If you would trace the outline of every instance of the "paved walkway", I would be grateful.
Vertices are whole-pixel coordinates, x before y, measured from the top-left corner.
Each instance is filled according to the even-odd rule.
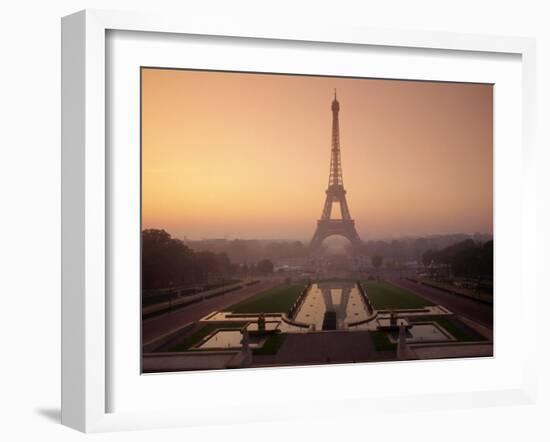
[[[284,343],[275,357],[273,363],[282,365],[293,364],[340,363],[360,362],[372,360],[376,360],[378,355],[370,338],[368,331],[351,332],[343,331],[339,331],[329,332],[325,331],[302,334],[288,334]]]
[[[193,370],[201,370],[224,369],[235,357],[238,352],[211,352],[205,353],[197,352],[193,354],[178,355],[170,354],[147,355],[143,359],[142,368],[144,372],[148,373],[157,372],[167,372]]]
[[[257,294],[260,292],[280,284],[280,280],[267,280],[232,292],[176,309],[172,311],[142,321],[142,342],[146,343],[160,336],[186,324],[200,319],[209,313],[223,309],[235,303],[240,302]]]
[[[446,292],[404,279],[394,278],[387,280],[391,283],[411,291],[420,296],[438,305],[442,305],[455,313],[463,316],[481,324],[491,329],[493,328],[493,306],[482,303],[475,300]]]
[[[413,346],[413,350],[419,359],[430,359],[451,358],[482,357],[493,356],[493,343],[483,344],[465,344],[450,345],[448,346],[422,346],[417,348]]]
[[[249,281],[244,281],[219,287],[192,295],[182,297],[171,300],[160,302],[156,304],[147,306],[142,309],[142,315],[149,315],[160,311],[169,309],[170,307],[175,308],[178,306],[188,304],[195,301],[214,296],[219,293],[226,291],[230,291],[241,286]]]

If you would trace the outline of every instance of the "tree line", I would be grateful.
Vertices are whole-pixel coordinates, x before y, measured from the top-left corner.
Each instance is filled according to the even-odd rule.
[[[221,279],[236,275],[264,274],[273,272],[273,265],[271,261],[263,259],[245,266],[232,262],[226,252],[215,252],[207,250],[196,251],[187,246],[183,241],[172,237],[166,230],[154,229],[145,229],[142,233],[142,285],[144,290],[181,286],[207,282],[217,279]]]
[[[469,239],[447,247],[439,251],[429,250],[424,253],[422,257],[422,262],[425,266],[429,266],[432,262],[436,264],[449,266],[454,276],[469,278],[492,280],[493,276],[493,240],[482,243],[470,239]]]
[[[205,250],[211,251],[217,253],[226,253],[232,262],[249,265],[259,262],[265,258],[273,262],[286,262],[290,260],[304,260],[307,256],[308,250],[306,245],[299,241],[240,239],[205,239],[201,240],[185,241],[189,246],[198,251]]]
[[[386,264],[392,263],[396,264],[411,261],[422,262],[423,255],[429,251],[437,251],[453,245],[467,240],[471,240],[477,243],[484,243],[492,239],[492,235],[482,234],[467,235],[465,234],[447,234],[445,235],[433,235],[415,238],[404,238],[389,240],[369,240],[364,243],[366,254],[372,258],[376,256],[383,256]]]
[[[185,243],[195,251],[203,251],[207,250],[216,253],[226,253],[232,262],[243,264],[256,263],[263,259],[268,259],[277,264],[303,264],[308,257],[308,242],[292,240],[230,239],[219,238],[189,241]],[[479,242],[485,242],[492,239],[492,235],[480,234],[471,235],[461,234],[448,234],[444,235],[432,235],[424,237],[406,237],[390,240],[368,240],[363,243],[364,254],[369,257],[384,256],[384,264],[396,264],[413,261],[421,263],[423,254],[430,250],[440,250],[453,244],[469,239]]]

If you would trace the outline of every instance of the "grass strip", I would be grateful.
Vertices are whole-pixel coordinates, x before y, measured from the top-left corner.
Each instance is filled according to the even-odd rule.
[[[230,311],[234,313],[282,313],[287,312],[297,299],[306,286],[299,283],[299,285],[283,285],[272,288],[262,292],[253,297],[239,303],[233,305],[225,309],[225,311]]]
[[[253,349],[253,355],[273,355],[277,354],[280,348],[286,340],[287,334],[285,333],[277,333],[269,336],[264,344],[261,348]]]
[[[433,303],[420,297],[409,291],[386,282],[381,282],[363,281],[362,284],[371,303],[376,310],[399,309],[413,309],[433,305]]]
[[[372,340],[377,351],[385,351],[396,350],[397,345],[391,342],[385,332],[379,331],[371,331],[370,336]]]

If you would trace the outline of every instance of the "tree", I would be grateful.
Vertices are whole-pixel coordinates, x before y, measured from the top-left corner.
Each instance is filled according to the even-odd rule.
[[[192,271],[194,258],[194,253],[182,241],[172,238],[166,231],[157,229],[148,229],[143,231],[142,236],[142,284],[144,289],[150,289],[166,287],[183,284],[193,279]]]
[[[424,266],[424,267],[428,267],[432,262],[434,259],[435,252],[431,249],[423,253],[422,258],[422,262]]]
[[[257,263],[257,271],[261,274],[268,274],[273,273],[274,269],[274,265],[271,261],[267,259],[264,259]]]
[[[373,266],[378,269],[378,268],[382,266],[383,261],[383,257],[380,255],[374,255],[376,256],[372,256],[371,261]]]
[[[147,229],[142,232],[142,285],[145,290],[165,288],[208,281],[212,277],[223,277],[236,272],[236,266],[232,264],[226,253],[215,253],[211,251],[202,251],[196,252],[191,249],[180,240],[172,237],[166,231],[157,229]]]
[[[219,273],[219,264],[217,256],[215,253],[208,251],[202,251],[195,254],[195,269],[196,275],[198,280],[204,280],[208,281],[210,275],[214,274]]]
[[[493,279],[493,239],[485,243],[482,248],[481,257],[481,263],[480,274],[488,279]]]
[[[432,260],[438,264],[442,264],[452,269],[452,273],[456,276],[477,279],[492,279],[493,273],[493,240],[487,241],[485,244],[477,243],[471,239],[467,239],[438,251],[428,251],[423,256],[423,261],[425,265]]]
[[[428,244],[426,238],[417,238],[414,243],[414,259],[416,259],[417,263],[418,263],[422,262],[425,266],[428,264],[423,263],[423,256],[428,250]]]

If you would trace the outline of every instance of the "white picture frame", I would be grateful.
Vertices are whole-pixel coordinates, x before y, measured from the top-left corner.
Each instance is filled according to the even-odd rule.
[[[300,28],[274,23],[220,23],[188,17],[168,17],[120,12],[86,10],[63,18],[62,23],[62,423],[85,432],[207,424],[211,416],[201,415],[200,407],[193,417],[181,411],[111,411],[108,398],[111,388],[109,372],[113,357],[108,340],[111,321],[108,298],[108,246],[112,232],[107,227],[111,201],[109,193],[106,121],[108,116],[106,72],[107,54],[106,36],[109,31],[138,31],[170,34],[249,38],[288,42],[335,43],[343,45],[364,45],[388,48],[435,49],[445,51],[465,51],[478,54],[511,54],[521,57],[521,132],[521,149],[522,167],[520,171],[521,225],[517,233],[521,239],[521,306],[536,305],[535,266],[527,264],[526,256],[535,256],[536,238],[534,156],[535,44],[533,39],[524,38],[350,28],[344,25],[309,24]],[[406,410],[412,406],[427,409],[495,405],[502,403],[533,403],[536,390],[535,323],[525,323],[524,334],[531,338],[523,355],[521,384],[486,390],[480,389],[454,394],[432,392],[424,395],[408,395],[393,391],[377,398],[376,408],[391,411]],[[250,412],[235,416],[219,414],[216,419],[229,422],[263,420],[268,414],[273,418],[320,416],[330,413],[330,401],[316,401],[314,408],[290,407],[285,410],[266,408],[264,414],[242,398],[239,409]],[[372,403],[351,398],[330,397],[343,413],[368,413],[375,409]],[[285,370],[287,378],[294,376]]]

